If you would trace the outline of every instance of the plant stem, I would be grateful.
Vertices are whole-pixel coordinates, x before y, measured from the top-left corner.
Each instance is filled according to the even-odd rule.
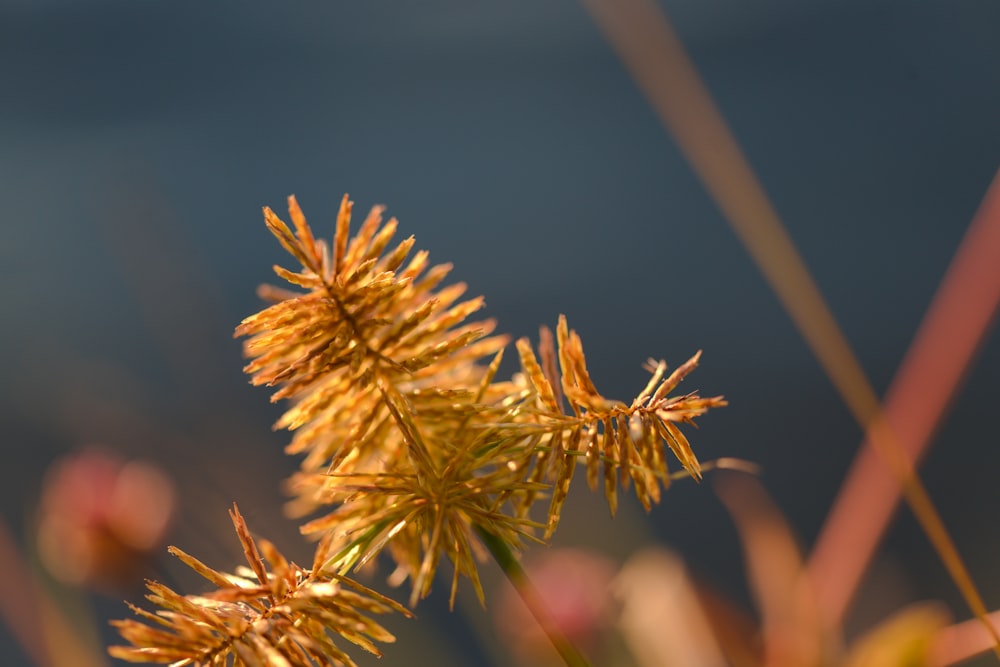
[[[568,667],[590,667],[590,663],[579,650],[558,628],[553,621],[540,596],[527,574],[505,541],[486,529],[477,525],[475,529],[478,535],[518,593],[554,647]]]

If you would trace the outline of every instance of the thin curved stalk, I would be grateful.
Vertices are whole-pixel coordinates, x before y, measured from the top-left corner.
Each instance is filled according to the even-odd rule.
[[[480,526],[476,526],[475,530],[480,538],[522,599],[560,656],[568,667],[590,667],[590,663],[573,643],[557,628],[545,607],[537,590],[518,560],[505,542],[497,536]]]

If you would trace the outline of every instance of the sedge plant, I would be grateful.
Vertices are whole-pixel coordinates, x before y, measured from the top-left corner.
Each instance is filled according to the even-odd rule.
[[[354,665],[343,642],[379,654],[376,643],[395,639],[373,616],[394,612],[406,615],[430,592],[443,560],[450,561],[452,607],[460,579],[467,578],[481,602],[485,601],[478,565],[491,555],[519,590],[568,666],[587,662],[549,621],[517,559],[528,543],[546,544],[556,529],[578,468],[592,490],[601,489],[614,516],[620,490],[632,489],[648,512],[671,481],[666,450],[680,462],[683,474],[699,480],[703,469],[681,428],[726,401],[675,390],[699,362],[700,352],[670,371],[665,361],[648,360],[649,380],[630,403],[602,396],[591,379],[579,336],[561,316],[554,332],[543,326],[537,346],[523,338],[514,344],[522,370],[506,381],[497,377],[509,338],[496,334],[493,320],[469,321],[485,305],[482,297],[464,298],[465,284],[445,284],[451,265],[430,265],[427,251],[415,251],[412,236],[396,243],[397,220],[384,220],[382,207],[373,208],[352,237],[352,202],[344,195],[331,244],[316,238],[293,196],[287,201],[291,226],[265,207],[265,225],[299,266],[274,270],[288,287],[262,286],[259,294],[272,304],[239,324],[252,384],[273,388],[272,400],[291,403],[276,425],[294,432],[286,453],[302,458],[299,469],[289,480],[291,515],[302,521],[301,532],[318,540],[308,569],[290,562],[266,539],[254,538],[235,505],[230,514],[248,563],[231,573],[218,571],[173,546],[171,552],[215,587],[208,592],[185,596],[158,582],[148,582],[148,599],[158,611],[131,606],[138,618],[113,622],[127,644],[110,648],[111,655],[128,661],[196,665]],[[394,563],[390,584],[410,584],[407,605],[399,604],[347,576],[382,554]]]

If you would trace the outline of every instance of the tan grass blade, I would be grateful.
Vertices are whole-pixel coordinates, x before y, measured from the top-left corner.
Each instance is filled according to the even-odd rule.
[[[821,664],[825,642],[814,598],[809,590],[801,586],[804,564],[799,547],[789,525],[759,482],[749,475],[725,475],[715,479],[715,489],[734,522],[742,544],[750,588],[761,618],[761,632],[764,654],[763,664],[767,667],[783,667]]]
[[[687,570],[679,557],[664,549],[648,549],[631,557],[616,578],[612,588],[622,609],[617,622],[623,640],[639,667],[661,667],[665,665],[682,665],[686,667],[715,667],[726,664],[726,657]]]
[[[879,410],[879,400],[753,172],[664,14],[652,0],[583,0],[585,4],[705,186],[757,264],[859,424],[869,429],[870,441],[902,483],[904,496],[970,609],[993,635],[996,655],[1000,660],[1000,637],[986,619],[986,608],[939,514]]]

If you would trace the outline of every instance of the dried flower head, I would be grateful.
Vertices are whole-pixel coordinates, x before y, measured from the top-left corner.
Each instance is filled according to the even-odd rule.
[[[489,530],[514,549],[532,525],[526,518],[503,513],[499,507],[513,491],[532,488],[521,477],[532,451],[487,426],[508,421],[509,383],[493,383],[506,338],[486,336],[495,328],[492,322],[465,323],[465,319],[483,305],[482,297],[458,302],[465,285],[438,287],[451,268],[442,264],[426,270],[428,253],[420,251],[402,268],[414,242],[411,238],[386,251],[397,224],[394,219],[382,224],[381,208],[374,208],[355,236],[348,240],[352,203],[344,197],[332,246],[316,240],[293,197],[288,203],[295,234],[271,210],[264,210],[268,228],[303,267],[299,273],[276,267],[278,275],[309,291],[303,294],[273,289],[264,292],[279,302],[244,321],[235,333],[250,336],[244,348],[252,360],[246,369],[254,383],[279,387],[273,399],[289,398],[296,402],[276,424],[296,431],[288,452],[305,454],[300,471],[289,483],[295,497],[289,508],[299,516],[327,506],[336,510],[302,528],[308,533],[336,532],[330,563],[342,569],[363,565],[387,546],[397,562],[396,580],[412,578],[411,604],[428,593],[442,554],[454,564],[455,577],[467,575],[482,596],[475,565],[476,529]],[[479,362],[494,355],[493,365]]]
[[[461,393],[476,385],[485,368],[474,362],[503,348],[506,338],[486,337],[495,327],[492,321],[464,323],[465,319],[484,305],[481,297],[459,302],[466,288],[462,283],[438,288],[452,267],[441,264],[428,269],[428,254],[420,250],[403,266],[414,244],[412,237],[387,250],[398,224],[394,217],[383,224],[381,207],[374,207],[354,237],[349,239],[352,202],[344,195],[332,247],[314,237],[294,197],[289,197],[289,211],[295,233],[269,209],[264,210],[267,227],[302,266],[298,273],[276,266],[276,273],[306,293],[264,287],[262,294],[278,303],[244,320],[235,335],[248,337],[244,351],[252,360],[245,370],[252,375],[252,384],[278,387],[271,400],[294,399],[295,404],[275,426],[296,431],[288,452],[305,454],[303,471],[363,469],[398,454],[404,445],[378,389],[378,382],[397,388],[418,410],[449,392]]]
[[[697,365],[701,355],[700,351],[666,377],[667,362],[649,360],[646,365],[652,376],[645,387],[630,404],[608,399],[599,393],[589,374],[580,337],[568,326],[565,316],[560,316],[554,344],[550,330],[542,328],[539,350],[541,363],[527,339],[517,340],[523,370],[534,390],[535,405],[530,417],[544,433],[531,477],[533,481],[555,478],[555,488],[549,510],[546,538],[554,532],[578,461],[582,458],[586,464],[588,485],[595,490],[603,476],[604,491],[612,514],[617,510],[617,488],[634,482],[638,498],[647,510],[661,498],[661,485],[667,486],[671,480],[664,453],[664,445],[669,448],[689,474],[696,479],[701,478],[701,466],[679,424],[691,424],[711,408],[727,405],[722,396],[703,398],[696,393],[674,396],[669,395]],[[534,498],[529,495],[521,498],[522,513]],[[569,415],[563,412],[563,397],[572,409]]]
[[[635,484],[639,498],[649,509],[670,479],[663,444],[671,449],[691,476],[700,477],[700,466],[679,426],[724,403],[722,397],[669,396],[697,362],[699,354],[667,376],[665,362],[650,362],[651,381],[630,405],[603,397],[590,379],[579,337],[561,316],[555,337],[544,328],[538,358],[526,339],[517,344],[523,371],[508,382],[496,379],[507,338],[492,335],[493,322],[465,322],[484,303],[481,298],[460,301],[465,285],[440,286],[450,266],[427,267],[427,252],[419,251],[407,262],[414,239],[389,247],[398,223],[382,221],[382,208],[374,208],[354,236],[350,237],[351,202],[344,196],[331,245],[315,238],[294,198],[288,198],[293,230],[267,208],[266,226],[302,267],[297,272],[276,266],[274,271],[298,290],[264,287],[261,294],[275,303],[240,323],[235,335],[248,337],[244,347],[253,384],[275,387],[274,399],[294,402],[275,426],[295,431],[287,452],[303,455],[299,471],[288,482],[294,497],[288,508],[297,516],[320,514],[302,525],[303,533],[320,536],[311,571],[287,562],[267,541],[258,549],[236,511],[233,516],[250,568],[225,576],[176,549],[173,553],[220,588],[214,594],[183,597],[160,584],[150,583],[150,599],[165,609],[157,614],[135,611],[164,629],[129,620],[116,624],[133,647],[115,647],[112,654],[132,660],[177,660],[177,664],[225,664],[230,655],[246,664],[353,664],[329,638],[330,632],[375,651],[371,639],[391,641],[392,637],[365,615],[402,608],[343,577],[385,551],[397,564],[391,582],[411,581],[410,606],[427,596],[442,560],[452,563],[451,599],[454,603],[459,578],[466,576],[484,601],[476,560],[487,551],[509,566],[527,539],[542,542],[555,530],[577,462],[584,462],[591,487],[596,488],[603,469],[604,489],[613,514],[619,485]],[[531,506],[552,491],[546,524],[530,519]]]
[[[249,565],[233,574],[223,574],[177,548],[170,548],[173,554],[218,588],[207,594],[182,596],[161,583],[149,582],[147,599],[162,609],[154,613],[129,605],[142,620],[121,620],[112,622],[130,646],[115,646],[108,649],[112,656],[132,662],[156,662],[176,665],[269,665],[277,667],[355,666],[354,662],[333,640],[338,636],[381,656],[373,641],[393,642],[395,637],[367,615],[396,611],[409,615],[407,610],[391,600],[347,578],[329,574],[316,564],[309,571],[285,559],[270,542],[254,540],[236,506],[230,513]]]
[[[533,452],[519,437],[510,437],[503,426],[487,427],[482,417],[490,415],[499,422],[503,418],[485,405],[481,413],[473,415],[461,411],[436,416],[432,425],[424,427],[424,416],[414,414],[403,397],[385,389],[387,403],[411,455],[378,472],[336,475],[340,491],[349,494],[335,511],[302,527],[304,532],[322,534],[334,529],[341,537],[342,547],[330,560],[343,569],[363,565],[391,542],[391,551],[398,565],[393,580],[412,579],[411,606],[428,594],[441,556],[446,556],[454,566],[450,600],[453,606],[460,574],[470,578],[481,602],[486,604],[474,557],[482,553],[477,532],[486,530],[513,550],[520,550],[522,539],[537,540],[532,533],[540,525],[504,509],[505,500],[515,492],[535,491],[540,486],[524,480],[524,471]]]
[[[245,345],[252,382],[278,388],[273,398],[295,401],[276,425],[296,431],[288,452],[304,454],[300,472],[292,477],[290,511],[300,517],[328,507],[326,514],[303,525],[308,534],[336,533],[325,561],[342,571],[363,565],[385,549],[397,561],[393,581],[412,580],[411,605],[427,594],[442,556],[453,564],[452,600],[459,575],[468,576],[482,597],[474,558],[481,547],[475,533],[484,530],[514,552],[541,527],[548,538],[555,529],[576,464],[584,460],[592,488],[603,471],[605,492],[614,513],[619,483],[634,482],[640,499],[649,509],[670,479],[661,444],[665,442],[693,477],[700,476],[700,466],[678,425],[724,403],[721,397],[667,396],[697,364],[698,354],[665,379],[666,363],[651,363],[652,380],[631,405],[607,399],[597,392],[587,370],[580,340],[561,317],[556,338],[544,329],[539,362],[527,340],[517,342],[524,374],[509,383],[495,380],[505,337],[489,336],[493,322],[464,323],[482,305],[481,297],[456,303],[465,285],[439,287],[450,267],[427,268],[427,252],[417,252],[407,265],[413,238],[388,249],[397,221],[382,222],[382,208],[374,208],[353,238],[349,238],[352,203],[344,196],[331,246],[315,238],[294,198],[288,200],[294,231],[267,208],[266,225],[303,268],[296,273],[276,266],[275,272],[305,293],[268,288],[263,293],[278,303],[243,321],[235,334],[249,337]],[[554,487],[546,526],[529,520],[530,506]],[[564,399],[572,413],[563,413]]]

